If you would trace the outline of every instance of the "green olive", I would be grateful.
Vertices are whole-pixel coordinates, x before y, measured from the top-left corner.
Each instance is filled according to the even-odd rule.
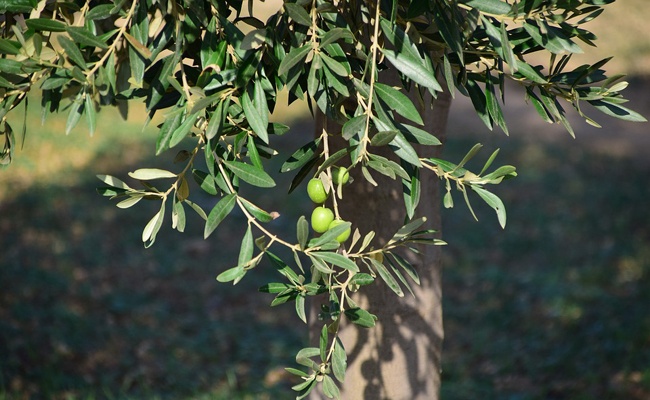
[[[346,184],[349,180],[349,173],[347,169],[343,167],[338,167],[333,171],[332,178],[334,184]]]
[[[334,220],[334,216],[333,212],[329,208],[321,206],[314,209],[311,216],[311,225],[313,230],[318,233],[323,233],[327,231]]]
[[[313,202],[318,204],[322,204],[328,198],[328,194],[323,183],[320,179],[314,178],[308,182],[307,191],[308,195]]]

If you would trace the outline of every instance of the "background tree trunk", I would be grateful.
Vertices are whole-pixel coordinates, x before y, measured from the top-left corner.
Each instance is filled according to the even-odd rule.
[[[440,378],[440,357],[443,334],[441,302],[441,263],[439,246],[423,246],[421,255],[414,262],[421,279],[421,286],[413,284],[414,297],[407,293],[400,299],[379,277],[374,285],[362,288],[354,299],[361,307],[378,316],[377,326],[370,329],[361,328],[351,323],[344,323],[339,334],[348,353],[348,368],[342,394],[343,400],[434,400],[439,398]],[[402,197],[401,181],[391,179],[376,173],[372,175],[379,185],[375,187],[366,182],[357,168],[353,172],[354,183],[346,187],[340,207],[342,218],[353,221],[353,228],[358,227],[362,234],[371,230],[376,231],[375,246],[383,244],[403,225],[405,214]],[[440,230],[439,181],[434,174],[422,171],[422,192],[418,216],[427,216],[427,228]],[[451,98],[448,93],[443,93],[433,100],[427,93],[423,115],[425,129],[443,140]],[[317,340],[322,325],[315,319],[320,303],[317,298],[312,307],[312,339]],[[325,123],[329,132],[340,132],[340,127],[322,118],[317,123],[318,134]],[[420,154],[436,155],[442,148],[416,148]],[[311,399],[323,399],[327,398],[319,391],[315,391]],[[382,155],[395,159],[389,150]]]

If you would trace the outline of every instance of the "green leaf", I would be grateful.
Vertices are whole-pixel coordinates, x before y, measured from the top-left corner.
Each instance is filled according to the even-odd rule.
[[[154,243],[157,233],[158,233],[164,219],[165,209],[165,201],[162,201],[161,208],[147,224],[144,229],[142,233],[142,240],[145,244],[145,247],[150,247]]]
[[[217,195],[218,192],[216,186],[214,178],[206,172],[196,169],[192,169],[192,173],[193,177],[202,190],[211,195]]]
[[[107,49],[108,45],[102,41],[98,39],[98,37],[83,27],[70,26],[66,26],[66,30],[72,39],[76,42],[82,45],[86,46],[99,48],[103,49]]]
[[[320,355],[321,359],[323,362],[327,360],[328,344],[328,328],[326,324],[322,326],[319,343]]]
[[[178,175],[170,171],[154,168],[141,168],[127,174],[134,179],[143,180],[151,180],[167,178],[176,178]]]
[[[645,122],[648,120],[638,113],[634,111],[622,106],[603,99],[604,100],[591,100],[587,102],[606,115],[607,115],[624,120],[634,122]]]
[[[441,141],[437,137],[430,133],[424,130],[410,125],[397,123],[396,125],[399,130],[403,133],[405,137],[409,142],[416,143],[423,145],[442,145]]]
[[[477,143],[469,150],[460,162],[454,169],[456,170],[461,168],[477,154],[483,146],[482,144],[478,143]]]
[[[126,183],[119,179],[115,177],[110,175],[105,175],[100,174],[96,175],[96,177],[103,182],[109,186],[127,190],[131,189]]]
[[[20,43],[13,41],[5,39],[0,39],[0,54],[6,54],[15,55],[19,53],[20,47]],[[30,21],[31,20],[26,20],[26,22]]]
[[[357,325],[368,328],[374,327],[377,317],[374,315],[363,309],[357,307],[355,308],[351,308],[344,311],[345,316],[352,322]]]
[[[314,157],[315,154],[321,141],[320,137],[304,145],[296,151],[285,161],[281,167],[280,171],[284,173],[294,170],[301,167]]]
[[[390,130],[388,131],[381,131],[376,133],[372,138],[370,144],[373,146],[383,146],[387,145],[394,140],[399,131],[395,130]]]
[[[229,269],[219,274],[216,279],[220,282],[224,283],[232,281],[238,282],[237,281],[241,280],[246,273],[246,271],[243,266],[239,265]]]
[[[295,3],[285,3],[284,7],[291,18],[297,23],[304,26],[310,27],[312,22],[310,17],[306,10],[301,6]]]
[[[296,297],[295,302],[295,306],[296,312],[299,318],[305,323],[307,323],[307,321],[305,309],[305,298],[304,294],[300,294]]]
[[[423,121],[418,111],[408,96],[391,86],[376,82],[374,87],[376,92],[380,99],[384,101],[390,108],[402,116],[418,124],[422,125]]]
[[[340,399],[340,393],[339,389],[333,379],[328,375],[323,375],[322,387],[323,393],[329,398]]]
[[[45,18],[30,18],[25,20],[25,23],[29,29],[36,31],[59,32],[64,32],[66,29],[66,24],[56,20]]]
[[[113,4],[104,4],[102,5],[98,5],[93,7],[86,15],[86,20],[102,20],[107,18],[113,14],[113,8],[116,6]]]
[[[291,281],[294,285],[298,285],[300,280],[297,274],[285,263],[278,257],[274,254],[269,251],[264,252],[266,255],[280,274],[281,274]]]
[[[420,279],[418,274],[414,267],[406,260],[396,253],[390,252],[390,256],[392,256],[395,261],[410,277],[416,284],[420,285]]]
[[[251,225],[248,225],[247,229],[241,243],[239,256],[238,259],[238,265],[243,266],[251,260],[253,256],[254,246],[254,242],[252,232]]]
[[[314,241],[311,243],[311,247],[316,247],[324,245],[330,242],[336,242],[335,238],[350,228],[351,225],[350,222],[344,222],[330,229]]]
[[[374,282],[374,278],[370,274],[366,273],[358,273],[353,276],[353,277],[350,282],[359,285],[359,286],[363,286],[371,284]]]
[[[171,148],[175,147],[178,144],[188,135],[195,123],[199,115],[198,112],[188,116],[182,124],[175,129],[172,133],[170,137],[168,146]]]
[[[210,235],[233,209],[235,205],[237,198],[235,194],[230,194],[223,197],[213,208],[208,216],[205,227],[204,232],[204,239],[207,239]]]
[[[342,135],[345,140],[350,140],[354,136],[363,131],[366,125],[367,115],[360,115],[350,119],[343,125],[342,130]]]
[[[461,3],[463,3],[482,12],[495,15],[507,15],[511,12],[512,6],[504,1],[498,0],[461,0]]]
[[[81,52],[74,42],[65,36],[59,36],[58,39],[59,43],[64,50],[69,59],[83,69],[86,70],[87,66],[83,56]]]
[[[517,60],[517,74],[521,75],[526,78],[536,83],[543,84],[548,83],[545,77],[530,65],[524,61],[520,60]]]
[[[183,107],[178,107],[166,115],[165,121],[160,128],[160,130],[158,133],[158,139],[156,143],[156,155],[158,155],[169,148],[169,146],[172,137],[180,125],[183,118]]]
[[[258,290],[260,292],[275,294],[277,294],[293,288],[294,287],[290,285],[285,283],[269,283],[260,287]]]
[[[344,78],[348,78],[348,72],[344,66],[335,60],[324,53],[320,53],[321,58],[325,63],[328,68],[335,74]]]
[[[442,88],[435,78],[432,72],[427,69],[420,61],[410,57],[405,53],[398,53],[390,49],[382,49],[382,51],[385,56],[400,72],[421,86],[429,88],[435,91],[442,91]]]
[[[348,40],[354,40],[354,35],[348,29],[342,28],[333,28],[329,30],[321,37],[319,45],[322,48],[341,39]]]
[[[80,93],[78,97],[73,101],[71,105],[66,123],[65,134],[68,135],[77,124],[79,122],[80,118],[83,113],[84,109],[84,101],[79,97],[82,94]]]
[[[475,185],[471,185],[472,189],[492,208],[496,211],[499,223],[502,228],[505,228],[506,222],[506,212],[505,207],[503,203],[499,197],[492,193],[482,188]]]
[[[297,239],[301,249],[305,249],[307,243],[309,231],[309,224],[306,219],[304,215],[298,219],[297,224]]]
[[[178,230],[180,232],[184,232],[186,224],[186,217],[183,202],[179,201],[174,203],[172,211],[172,220],[173,228]]]
[[[278,75],[283,76],[293,67],[304,60],[312,49],[311,44],[306,44],[301,47],[297,48],[293,48],[282,60],[278,69]]]
[[[133,196],[126,199],[116,204],[116,208],[117,207],[121,209],[126,209],[131,207],[138,203],[145,196],[141,195],[137,195],[139,196]]]
[[[380,276],[388,286],[392,290],[400,297],[404,297],[404,293],[395,279],[385,266],[380,262],[373,258],[369,258],[370,262],[377,271]]]
[[[264,223],[269,222],[275,219],[275,217],[247,200],[242,198],[241,200],[243,205],[246,210],[250,213],[259,221]]]
[[[268,115],[262,115],[263,111],[256,108],[247,91],[244,91],[241,97],[241,105],[248,122],[253,131],[266,143],[269,143],[268,133],[267,129],[268,125]]]
[[[347,357],[345,349],[342,342],[337,335],[336,341],[332,355],[331,366],[332,364],[332,371],[334,375],[339,382],[343,383],[345,379],[345,374],[347,367]]]
[[[493,125],[487,109],[486,97],[476,81],[469,79],[466,84],[467,92],[478,116],[485,125],[491,130],[493,129]]]
[[[228,169],[234,173],[237,177],[254,186],[266,188],[274,187],[276,184],[269,174],[252,165],[237,161],[229,161],[223,160],[224,163]]]
[[[299,351],[296,355],[296,362],[301,365],[308,367],[313,367],[315,364],[311,358],[320,355],[320,349],[315,347],[307,347],[309,348],[304,348]]]
[[[398,157],[411,164],[417,167],[421,167],[422,165],[419,159],[419,155],[418,154],[410,143],[409,143],[401,132],[398,132],[394,139],[390,144],[390,146]]]
[[[96,127],[96,112],[93,100],[91,94],[87,93],[85,96],[85,104],[84,108],[87,118],[89,129],[90,137],[94,134]]]
[[[344,255],[332,252],[311,252],[310,255],[314,256],[327,262],[353,272],[359,272],[359,268],[354,262]]]

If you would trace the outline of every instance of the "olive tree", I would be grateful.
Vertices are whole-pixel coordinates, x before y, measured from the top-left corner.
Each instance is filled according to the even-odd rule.
[[[524,98],[546,122],[561,124],[573,135],[564,107],[571,105],[589,124],[598,125],[587,113],[593,110],[632,122],[645,119],[625,106],[621,92],[628,84],[619,76],[607,76],[603,68],[608,59],[573,68],[570,59],[597,39],[582,25],[599,16],[610,0],[286,0],[267,20],[260,19],[255,1],[223,0],[0,0],[0,134],[3,139],[2,164],[9,164],[22,134],[14,128],[23,121],[17,109],[32,89],[38,89],[44,118],[55,111],[67,113],[66,134],[84,117],[92,135],[100,108],[115,105],[126,115],[130,102],[145,102],[149,117],[163,113],[154,153],[176,163],[168,169],[143,167],[129,173],[129,178],[97,175],[105,186],[97,190],[125,210],[145,199],[161,204],[141,233],[145,247],[153,245],[164,223],[183,233],[188,212],[196,213],[205,221],[204,236],[207,240],[236,207],[246,218],[238,259],[228,269],[218,272],[217,281],[236,284],[258,268],[276,268],[278,278],[259,289],[274,296],[270,306],[292,303],[298,323],[310,324],[312,346],[297,350],[295,366],[286,369],[296,377],[297,398],[314,397],[343,398],[437,399],[442,335],[440,268],[440,203],[449,209],[460,199],[473,215],[472,202],[483,201],[495,211],[499,225],[506,227],[506,208],[491,187],[517,175],[513,165],[493,166],[499,149],[493,150],[480,170],[466,170],[466,165],[483,147],[478,143],[460,160],[445,160],[441,153],[447,115],[453,96],[469,96],[479,119],[488,127],[509,133],[502,109],[508,87],[519,85]],[[283,216],[283,210],[266,210],[264,205],[239,190],[248,185],[280,191],[306,190],[316,206],[312,215],[289,222],[296,225],[295,235],[283,237],[267,223]],[[296,135],[281,121],[269,121],[282,91],[288,92],[288,102],[306,101],[317,123],[313,137],[297,136],[290,152],[274,149],[279,135]],[[289,188],[275,188],[277,173],[294,176]],[[194,201],[198,191],[215,199],[206,209]],[[268,168],[268,159],[279,157],[284,161],[279,172]]]

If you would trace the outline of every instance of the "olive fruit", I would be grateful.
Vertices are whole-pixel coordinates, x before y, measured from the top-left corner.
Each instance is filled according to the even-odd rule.
[[[307,188],[307,192],[309,197],[314,203],[321,204],[327,199],[329,195],[324,186],[321,180],[316,178],[312,178],[308,183]]]
[[[332,175],[332,179],[334,183],[335,184],[346,184],[349,180],[349,173],[347,169],[343,167],[339,167],[334,170],[334,171]]]
[[[313,230],[318,233],[324,233],[330,228],[331,224],[334,220],[334,216],[333,212],[329,208],[321,206],[314,209],[311,216],[311,225]]]
[[[335,239],[338,243],[342,243],[346,241],[349,237],[351,233],[351,229],[348,227],[345,231],[336,237]],[[329,225],[328,230],[333,228],[341,224],[346,222],[347,221],[339,220],[332,220]]]

